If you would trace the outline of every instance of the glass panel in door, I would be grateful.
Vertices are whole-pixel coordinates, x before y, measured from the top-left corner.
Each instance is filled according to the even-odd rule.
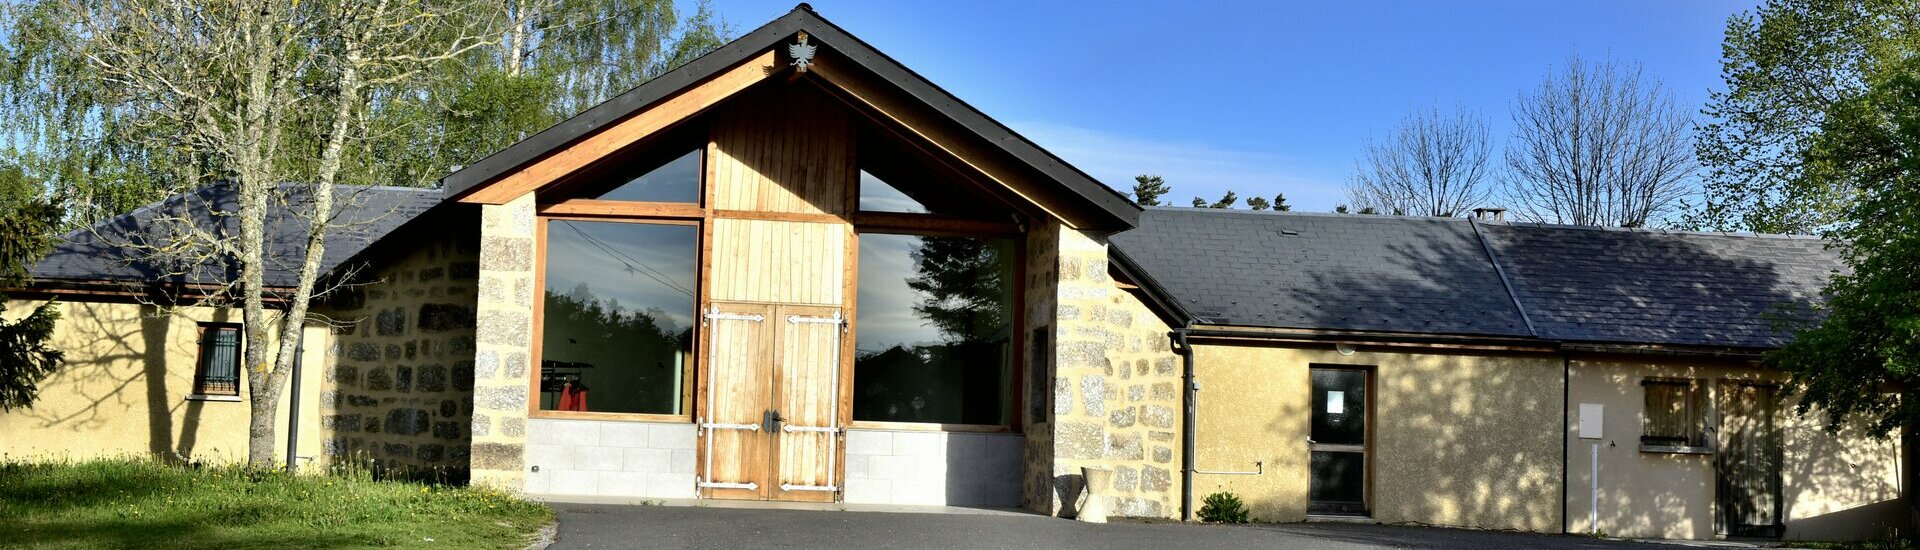
[[[1367,470],[1369,398],[1368,371],[1355,369],[1311,368],[1311,396],[1310,477],[1309,508],[1310,513],[1363,515],[1368,513],[1368,489]]]

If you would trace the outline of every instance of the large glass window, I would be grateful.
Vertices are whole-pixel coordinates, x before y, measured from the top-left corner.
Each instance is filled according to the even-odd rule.
[[[547,222],[539,396],[541,410],[623,413],[679,414],[684,411],[683,390],[689,377],[696,322],[698,226],[551,219]]]
[[[1013,240],[876,234],[860,235],[854,410],[855,420],[874,421],[1002,425],[1010,423],[1013,354],[1014,264],[1017,259]]]
[[[690,152],[668,159],[638,159],[610,173],[601,188],[606,190],[593,195],[595,199],[625,201],[691,203],[699,201],[703,150],[697,147]]]

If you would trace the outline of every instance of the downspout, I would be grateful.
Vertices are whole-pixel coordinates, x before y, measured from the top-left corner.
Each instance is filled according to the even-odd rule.
[[[297,447],[299,435],[301,392],[302,367],[304,356],[304,325],[296,341],[296,356],[292,364],[291,400],[289,406],[287,452],[285,468],[287,472],[293,473],[297,472],[298,456]]]
[[[1183,365],[1183,388],[1182,473],[1181,508],[1183,521],[1192,521],[1194,512],[1192,504],[1195,463],[1197,452],[1197,386],[1195,382],[1195,369],[1193,353],[1188,340],[1188,328],[1182,328],[1171,331],[1170,336],[1174,352],[1182,357]]]
[[[1563,368],[1562,391],[1563,389],[1562,403],[1561,462],[1560,489],[1562,533],[1569,533],[1570,520],[1568,516],[1569,508],[1568,502],[1569,498],[1567,480],[1569,472],[1569,453],[1568,448],[1572,441],[1569,432],[1571,425],[1569,419],[1571,414],[1570,405],[1570,375],[1571,365],[1570,352],[1562,350]]]

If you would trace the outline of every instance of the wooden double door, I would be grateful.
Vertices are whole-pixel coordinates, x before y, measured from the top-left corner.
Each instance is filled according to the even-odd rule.
[[[804,305],[715,302],[703,314],[708,350],[698,390],[701,401],[696,420],[700,428],[700,491],[703,498],[832,502],[839,495],[844,414],[841,397],[850,381],[843,368],[847,323],[840,308]]]

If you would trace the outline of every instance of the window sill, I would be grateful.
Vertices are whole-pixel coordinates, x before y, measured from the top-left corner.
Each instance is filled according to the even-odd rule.
[[[995,425],[950,424],[907,422],[853,421],[847,428],[861,430],[953,432],[998,433],[1018,433],[1010,426]]]
[[[576,411],[534,410],[529,413],[530,418],[568,420],[626,421],[631,422],[674,423],[691,423],[693,418],[689,415],[655,414],[637,413],[620,413]]]
[[[236,395],[219,395],[197,394],[191,394],[184,397],[187,401],[228,402],[242,402],[244,399]]]
[[[1697,455],[1709,455],[1713,454],[1713,450],[1709,447],[1699,446],[1682,446],[1654,445],[1642,444],[1640,447],[1641,452],[1646,453],[1680,454]]]

